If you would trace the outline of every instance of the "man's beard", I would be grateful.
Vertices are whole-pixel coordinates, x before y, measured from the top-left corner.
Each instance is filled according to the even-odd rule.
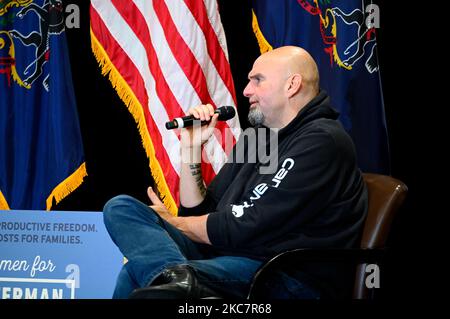
[[[263,113],[256,107],[249,109],[248,118],[248,120],[252,126],[259,126],[263,124],[265,120],[265,117]]]

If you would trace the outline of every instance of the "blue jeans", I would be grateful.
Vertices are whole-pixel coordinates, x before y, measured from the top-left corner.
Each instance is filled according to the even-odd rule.
[[[262,262],[244,257],[230,256],[217,256],[212,246],[195,243],[174,227],[165,221],[148,206],[129,196],[121,195],[109,200],[104,209],[104,219],[105,225],[112,239],[128,261],[123,267],[118,277],[113,298],[127,298],[134,289],[147,286],[167,267],[182,264],[187,264],[193,268],[200,282],[215,290],[228,296],[245,297],[248,292],[251,279]]]
[[[244,298],[247,296],[252,278],[262,263],[261,261],[239,256],[223,256],[218,254],[212,246],[193,242],[180,231],[165,221],[148,206],[130,196],[120,195],[107,202],[104,208],[104,219],[105,225],[113,241],[128,260],[119,274],[114,293],[112,298],[127,298],[134,289],[147,286],[167,267],[183,264],[191,266],[194,270],[199,282],[228,297]],[[311,292],[300,283],[287,280],[284,284],[301,293],[306,293],[305,297],[310,297]]]

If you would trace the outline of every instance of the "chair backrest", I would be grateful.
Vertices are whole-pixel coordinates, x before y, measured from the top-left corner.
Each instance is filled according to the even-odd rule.
[[[365,249],[384,248],[394,216],[403,202],[407,192],[407,186],[399,180],[389,176],[369,173],[364,173],[363,177],[368,189],[368,197],[369,203],[368,208],[368,212],[363,231],[361,242],[361,248]],[[358,299],[367,299],[369,295],[369,290],[366,286],[365,281],[366,276],[365,269],[365,265],[361,265],[357,269],[356,277],[353,294],[353,298]]]

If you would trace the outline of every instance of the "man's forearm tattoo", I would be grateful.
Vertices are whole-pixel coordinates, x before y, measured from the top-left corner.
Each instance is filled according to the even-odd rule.
[[[191,164],[189,165],[191,174],[194,177],[201,195],[204,196],[206,195],[206,189],[204,184],[203,181],[201,170],[201,164],[199,163],[195,164]]]

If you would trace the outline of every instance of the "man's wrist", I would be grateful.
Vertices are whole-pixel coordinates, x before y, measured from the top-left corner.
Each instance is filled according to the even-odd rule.
[[[188,146],[181,145],[181,149],[182,153],[184,151],[189,151],[199,149],[201,150],[202,145],[186,145]]]
[[[182,163],[192,164],[201,163],[201,157],[202,151],[201,146],[187,146],[181,148],[181,155]]]

